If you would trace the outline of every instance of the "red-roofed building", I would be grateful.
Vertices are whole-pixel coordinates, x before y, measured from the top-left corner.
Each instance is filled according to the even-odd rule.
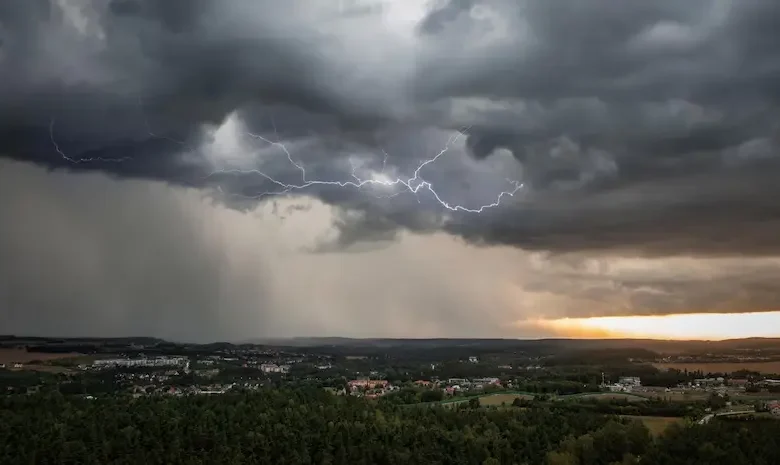
[[[768,411],[774,415],[776,415],[780,416],[780,401],[774,400],[776,401],[770,401],[766,403]]]
[[[351,390],[362,389],[367,389],[386,388],[390,383],[386,380],[373,380],[361,379],[359,380],[352,380],[348,382],[348,385]]]

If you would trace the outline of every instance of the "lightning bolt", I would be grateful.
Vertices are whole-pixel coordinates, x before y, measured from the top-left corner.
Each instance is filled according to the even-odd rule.
[[[351,181],[321,180],[310,180],[303,165],[295,161],[288,149],[281,142],[273,141],[255,133],[247,132],[247,136],[273,146],[280,148],[291,165],[300,172],[301,180],[298,184],[285,183],[260,170],[241,170],[237,169],[212,171],[205,179],[220,174],[252,174],[262,177],[279,188],[277,190],[265,192],[254,196],[244,196],[250,198],[258,199],[268,196],[284,195],[294,191],[306,189],[313,186],[330,186],[360,189],[365,187],[404,188],[399,191],[388,195],[375,197],[382,198],[391,198],[407,192],[415,196],[417,202],[421,204],[419,196],[421,191],[428,191],[444,209],[455,212],[480,213],[488,209],[500,206],[504,197],[512,197],[525,186],[517,180],[506,179],[512,188],[499,193],[494,202],[474,208],[448,202],[443,199],[431,183],[422,177],[421,172],[425,167],[434,163],[448,152],[451,146],[464,134],[461,130],[456,135],[450,138],[442,149],[434,156],[421,162],[416,168],[410,178],[382,179],[363,179],[356,174],[357,168],[352,162]],[[64,159],[74,164],[97,162],[120,163],[131,159],[131,157],[113,158],[94,157],[90,158],[71,158],[60,147],[54,138],[55,119],[51,119],[49,127],[50,139],[55,151]],[[185,142],[156,134],[151,130],[148,121],[144,119],[145,126],[148,134],[153,137],[166,140],[184,146]],[[381,174],[384,175],[389,156],[383,148],[383,160]],[[276,135],[276,124],[272,118],[272,124]],[[219,185],[218,191],[223,192]]]
[[[96,162],[119,163],[132,160],[132,157],[110,158],[99,157],[85,158],[73,158],[69,156],[64,152],[56,141],[54,133],[56,119],[52,118],[49,125],[49,132],[50,140],[56,153],[60,155],[65,160],[71,163],[76,164]],[[144,102],[139,98],[137,103],[139,107],[147,134],[154,138],[168,141],[181,146],[186,146],[185,142],[163,135],[159,135],[152,131],[151,127],[144,111]]]
[[[65,160],[74,164],[78,164],[92,162],[97,162],[120,163],[131,159],[130,157],[112,158],[95,157],[91,158],[71,158],[63,152],[57,143],[54,136],[55,119],[51,118],[49,126],[49,133],[51,142],[56,152]]]
[[[525,186],[519,181],[506,179],[513,189],[500,192],[494,202],[473,208],[446,202],[434,188],[432,184],[421,176],[421,172],[425,167],[434,163],[448,152],[450,148],[463,134],[460,130],[457,135],[450,138],[444,148],[433,157],[422,161],[414,171],[412,177],[407,179],[397,178],[393,180],[371,179],[362,179],[356,173],[356,165],[352,165],[351,175],[354,181],[319,180],[310,180],[303,165],[295,161],[290,152],[282,143],[273,141],[258,134],[246,133],[249,137],[279,148],[286,156],[290,164],[300,172],[301,180],[299,184],[291,184],[280,181],[266,173],[256,169],[249,170],[235,169],[213,171],[207,178],[220,174],[253,174],[261,177],[277,186],[279,190],[264,192],[257,195],[248,197],[257,199],[268,196],[284,195],[293,191],[306,189],[313,186],[330,186],[360,189],[367,186],[377,186],[389,188],[402,187],[406,189],[386,197],[394,197],[405,192],[413,193],[420,204],[418,193],[424,190],[432,194],[439,204],[446,209],[454,212],[481,213],[487,209],[500,206],[503,198],[512,197]],[[382,173],[384,174],[388,157],[386,152],[382,150],[384,155]]]

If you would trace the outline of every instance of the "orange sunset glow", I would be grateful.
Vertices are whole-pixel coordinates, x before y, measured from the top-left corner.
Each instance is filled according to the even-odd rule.
[[[699,340],[716,340],[753,337],[780,337],[780,312],[759,312],[757,313],[677,314],[658,316],[641,316],[574,318],[551,320],[542,320],[535,323],[540,326],[564,337],[593,338],[643,338]]]

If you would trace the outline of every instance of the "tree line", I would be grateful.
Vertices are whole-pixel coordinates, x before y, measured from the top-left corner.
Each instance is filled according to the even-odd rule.
[[[632,464],[649,465],[718,463],[762,465],[780,463],[778,442],[780,422],[763,423],[758,420],[739,423],[714,421],[709,425],[691,425],[675,428],[654,440],[643,423],[613,415],[550,408],[543,406],[480,408],[478,404],[455,407],[412,407],[345,396],[334,396],[321,389],[265,389],[258,392],[212,396],[154,397],[108,396],[91,399],[80,396],[64,396],[57,392],[38,395],[19,395],[0,397],[0,463],[5,464],[270,464],[414,464],[623,465]]]

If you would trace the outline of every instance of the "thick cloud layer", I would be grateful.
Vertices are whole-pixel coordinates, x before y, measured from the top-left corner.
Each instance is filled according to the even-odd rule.
[[[333,235],[333,209],[317,201],[264,203],[242,212],[211,201],[200,191],[143,180],[113,180],[102,174],[53,173],[32,165],[0,160],[0,327],[4,333],[64,336],[110,336],[147,335],[179,340],[206,341],[288,336],[424,337],[508,337],[593,336],[599,333],[560,329],[544,320],[595,316],[646,315],[686,312],[729,312],[780,308],[780,262],[777,258],[729,259],[635,259],[576,254],[554,255],[508,247],[474,247],[445,234],[404,234],[380,247],[349,247],[362,253],[312,253],[308,250]],[[698,328],[691,328],[688,337],[696,337]],[[767,322],[779,321],[775,312]]]
[[[273,1],[31,0],[0,4],[0,154],[53,167],[100,171],[121,177],[148,178],[191,187],[219,187],[228,206],[252,209],[263,193],[285,190],[262,173],[281,183],[305,184],[305,179],[353,181],[352,170],[362,179],[409,179],[422,161],[449,146],[445,156],[424,168],[415,182],[430,181],[445,207],[427,189],[395,196],[401,189],[362,189],[315,185],[289,193],[314,196],[340,209],[338,246],[387,239],[404,229],[421,232],[445,231],[477,243],[495,243],[556,252],[592,251],[653,256],[775,254],[780,247],[779,161],[780,3],[771,0],[611,1],[476,0],[443,2],[371,0],[324,2],[304,0]],[[472,210],[495,202],[501,192],[513,190],[515,181],[524,185],[513,197],[504,194],[501,206],[477,214],[445,208],[460,205]],[[277,147],[267,141],[282,142],[308,177]],[[467,135],[456,140],[457,130],[465,128]]]

